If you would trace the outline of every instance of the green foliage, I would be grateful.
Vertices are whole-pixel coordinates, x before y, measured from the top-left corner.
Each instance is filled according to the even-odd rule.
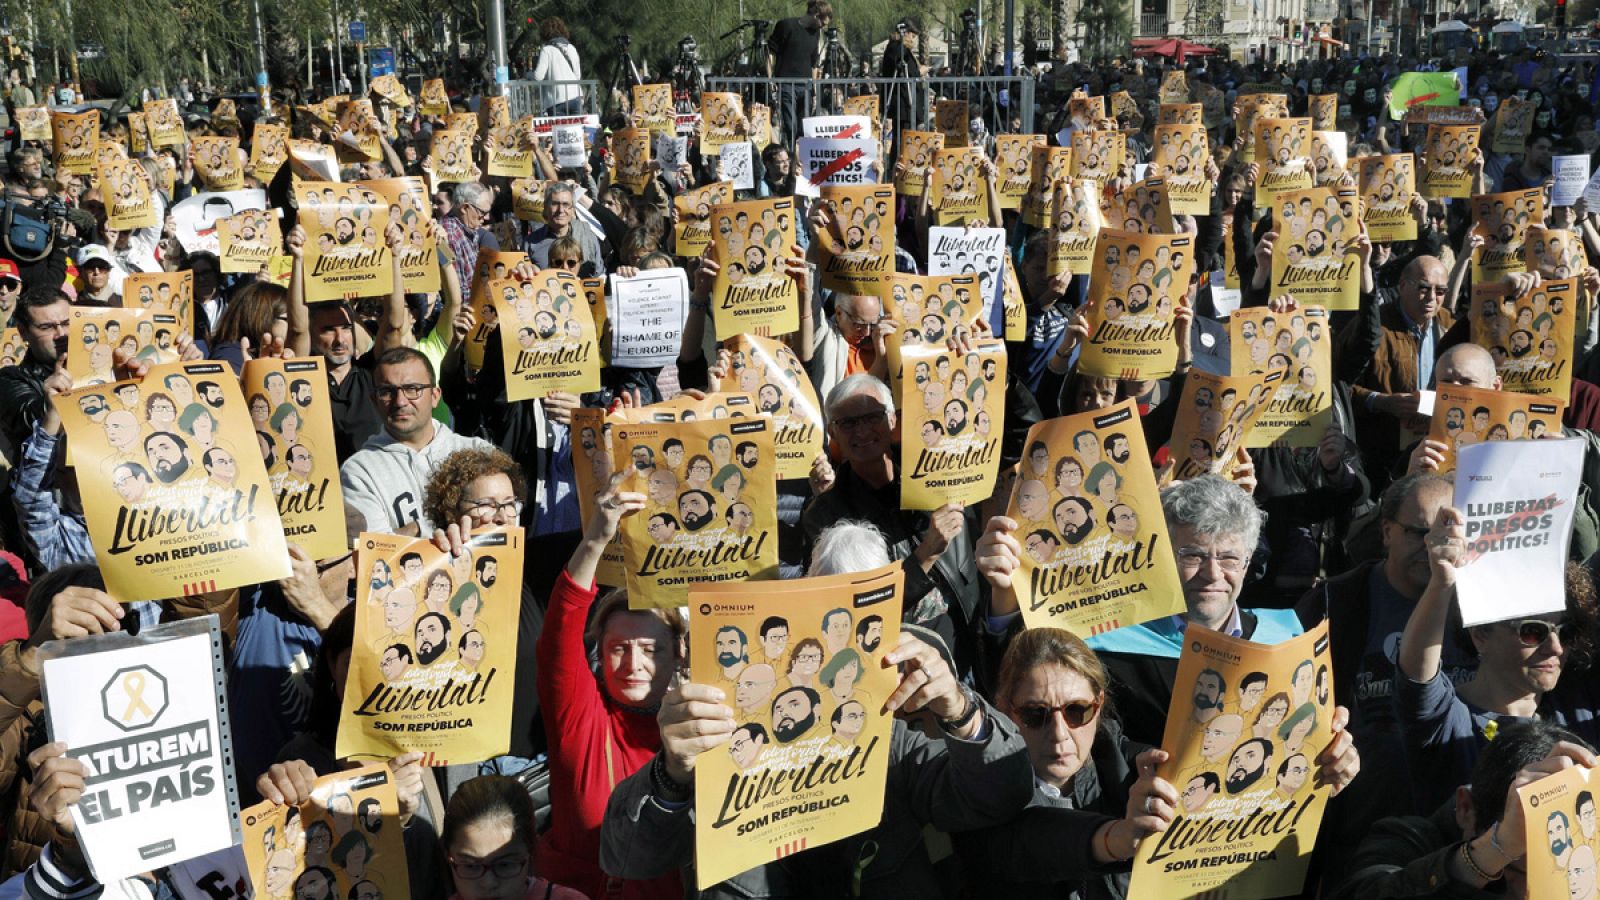
[[[1132,38],[1132,14],[1128,0],[1085,0],[1077,18],[1085,27],[1085,55],[1094,60],[1126,53]]]

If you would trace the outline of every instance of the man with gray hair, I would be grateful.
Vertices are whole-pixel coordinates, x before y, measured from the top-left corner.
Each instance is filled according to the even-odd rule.
[[[828,396],[835,386],[851,375],[864,374],[883,380],[888,379],[888,363],[885,340],[896,326],[886,317],[882,300],[876,296],[833,293],[833,314],[820,324],[816,321],[825,317],[823,306],[824,294],[820,287],[813,292],[812,314],[801,319],[796,349],[820,396]]]
[[[948,504],[931,513],[901,510],[898,452],[892,441],[896,417],[891,390],[882,381],[868,374],[854,374],[839,381],[827,395],[824,406],[827,425],[845,460],[836,468],[833,486],[813,498],[802,513],[801,524],[807,545],[813,547],[814,560],[823,534],[836,524],[847,520],[872,526],[881,534],[891,559],[902,561],[906,575],[904,620],[937,631],[953,651],[959,673],[966,674],[975,658],[974,637],[980,602],[980,585],[972,573],[975,524],[960,505]]]
[[[452,192],[453,208],[450,214],[440,219],[453,255],[456,272],[464,289],[472,286],[479,250],[501,250],[498,240],[488,227],[493,207],[493,195],[487,187],[477,182],[462,182],[456,184]]]
[[[594,229],[579,217],[573,185],[565,182],[553,182],[545,188],[544,224],[534,227],[525,238],[523,248],[532,262],[541,269],[549,267],[549,252],[552,244],[558,239],[570,235],[579,242],[584,262],[580,274],[586,277],[599,277],[605,274],[604,251]]]
[[[1183,644],[1184,628],[1193,624],[1259,643],[1274,644],[1303,632],[1293,610],[1244,610],[1237,603],[1264,519],[1248,492],[1219,476],[1209,475],[1172,485],[1161,493],[1162,507],[1184,595],[1185,612],[1089,638],[1087,642],[1106,665],[1115,704],[1129,739],[1155,745],[1161,743]]]

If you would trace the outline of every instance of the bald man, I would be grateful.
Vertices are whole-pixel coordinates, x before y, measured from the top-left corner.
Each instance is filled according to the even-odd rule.
[[[821,292],[815,292],[812,317],[802,319],[798,345],[802,362],[807,364],[819,397],[825,397],[832,388],[849,375],[867,373],[885,381],[889,378],[885,339],[893,328],[881,300],[877,296],[835,293],[833,315],[827,316],[823,308]]]
[[[1420,391],[1431,386],[1445,333],[1453,323],[1448,294],[1449,270],[1438,257],[1423,255],[1412,260],[1401,273],[1397,300],[1382,305],[1374,317],[1365,307],[1360,318],[1340,332],[1337,358],[1352,366],[1370,360],[1354,377],[1351,399],[1366,470],[1376,490],[1381,490],[1401,453],[1403,426],[1425,433],[1428,420],[1416,415]]]

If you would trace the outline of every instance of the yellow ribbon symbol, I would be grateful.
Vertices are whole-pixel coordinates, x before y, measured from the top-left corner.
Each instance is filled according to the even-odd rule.
[[[141,714],[146,717],[154,717],[154,712],[143,699],[146,682],[145,676],[138,672],[130,672],[123,679],[124,692],[130,702],[121,717],[122,721],[129,721],[137,714]]]

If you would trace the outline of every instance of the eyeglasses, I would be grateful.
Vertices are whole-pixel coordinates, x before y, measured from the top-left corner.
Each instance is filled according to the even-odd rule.
[[[874,327],[882,321],[882,316],[876,319],[868,320],[859,318],[849,313],[844,313],[843,315],[846,322],[855,327]]]
[[[1039,730],[1053,722],[1056,714],[1060,714],[1068,726],[1074,728],[1081,727],[1093,720],[1101,708],[1101,700],[1086,702],[1075,702],[1060,706],[1049,706],[1042,704],[1029,704],[1016,709],[1016,719],[1021,726],[1030,730]]]
[[[475,204],[466,204],[462,206],[463,210],[470,209],[482,216],[487,217],[492,213],[492,208],[486,209]]]
[[[374,390],[379,400],[392,401],[399,396],[403,396],[408,400],[418,400],[424,392],[433,389],[436,385],[429,384],[378,385]]]
[[[1178,567],[1191,575],[1212,560],[1225,572],[1234,573],[1242,571],[1249,560],[1249,556],[1232,553],[1212,553],[1192,547],[1184,547],[1177,550]]]
[[[484,518],[490,518],[500,513],[512,518],[519,517],[524,507],[523,501],[517,500],[497,501],[489,499],[474,502],[464,507],[467,513],[475,517]]]
[[[1520,642],[1525,648],[1534,648],[1543,645],[1549,638],[1552,632],[1556,632],[1561,643],[1565,645],[1571,642],[1576,632],[1575,626],[1565,621],[1555,624],[1542,620],[1535,619],[1509,623],[1514,627]]]
[[[578,269],[581,260],[568,258],[570,259],[550,259],[550,266],[566,269]]]
[[[501,858],[489,863],[459,861],[453,858],[450,861],[454,873],[459,877],[469,881],[481,879],[485,874],[492,871],[496,878],[501,879],[512,878],[522,873],[527,866],[528,858],[521,855]]]
[[[848,432],[865,427],[873,427],[881,424],[887,420],[887,412],[881,409],[873,412],[854,416],[834,419],[832,423],[834,428],[842,432]]]

